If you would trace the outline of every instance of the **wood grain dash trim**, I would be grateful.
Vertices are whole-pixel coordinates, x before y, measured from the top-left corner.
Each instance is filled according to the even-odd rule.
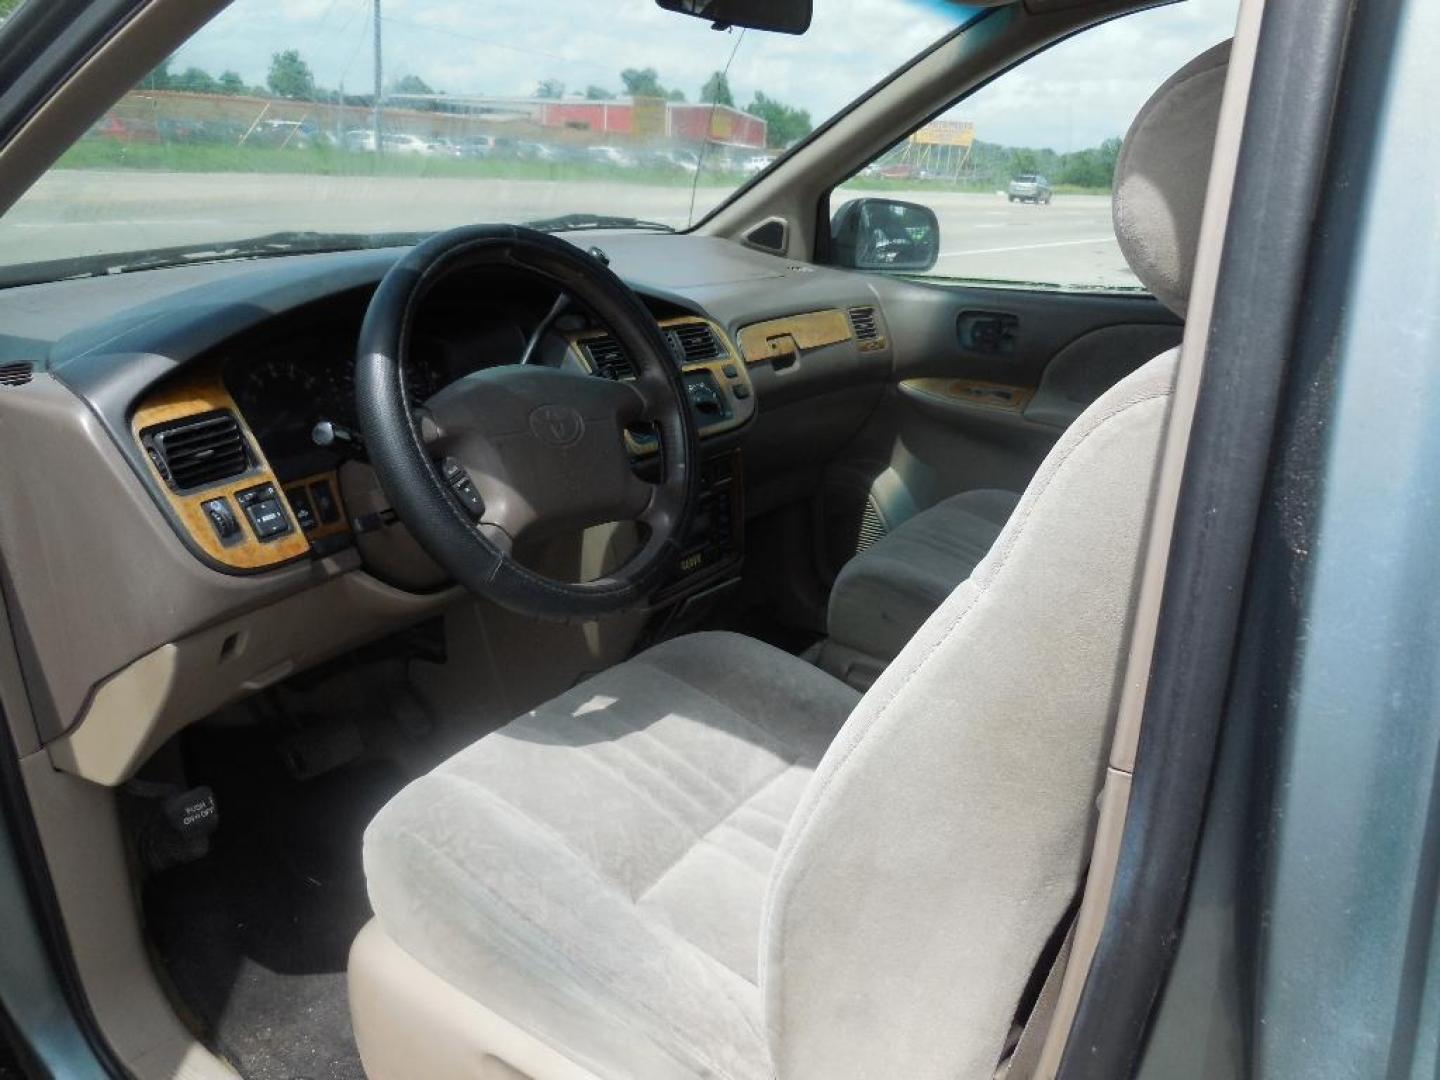
[[[223,382],[217,365],[208,365],[202,369],[166,383],[145,398],[132,416],[131,431],[138,444],[142,430],[212,411],[227,410],[234,415],[257,465],[243,475],[196,491],[179,493],[172,489],[143,450],[152,479],[195,546],[219,565],[249,571],[274,567],[308,554],[310,546],[290,511],[292,531],[267,542],[258,542],[243,511],[234,498],[237,492],[268,483],[281,488],[252,431]],[[222,544],[201,506],[205,501],[225,497],[240,526],[240,539],[228,545]]]
[[[1006,384],[948,377],[921,377],[903,381],[901,385],[910,390],[945,401],[1017,413],[1023,412],[1035,393],[1031,388]]]
[[[844,342],[853,339],[853,332],[847,314],[837,309],[829,309],[775,319],[749,325],[738,332],[740,349],[747,363],[754,364],[781,357],[792,357],[797,353]]]

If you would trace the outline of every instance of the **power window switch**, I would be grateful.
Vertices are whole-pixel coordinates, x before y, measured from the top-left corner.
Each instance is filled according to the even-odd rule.
[[[220,497],[208,500],[202,504],[202,509],[223,544],[236,536],[240,528],[239,523],[226,498]]]

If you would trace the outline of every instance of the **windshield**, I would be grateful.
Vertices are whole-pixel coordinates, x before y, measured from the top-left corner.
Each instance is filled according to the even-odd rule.
[[[263,238],[265,250],[352,246],[474,222],[541,222],[553,227],[686,228],[862,92],[954,28],[970,12],[945,0],[829,0],[816,4],[812,28],[802,37],[729,29],[661,10],[650,0],[528,0],[523,4],[460,3],[455,0],[237,0],[117,102],[0,221],[0,268],[26,265],[150,253],[150,260],[119,258],[107,270],[206,256],[194,246],[215,245],[212,255],[246,251],[243,241]]]

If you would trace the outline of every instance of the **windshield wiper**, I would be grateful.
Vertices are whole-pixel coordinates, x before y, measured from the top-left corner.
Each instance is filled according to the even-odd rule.
[[[221,260],[271,257],[284,255],[411,246],[430,236],[430,232],[356,233],[326,233],[310,231],[285,231],[232,241],[215,241],[140,251],[80,256],[0,268],[0,288],[68,279],[102,276]]]
[[[527,227],[545,232],[604,230],[640,230],[659,231],[672,233],[676,231],[673,227],[660,222],[624,216],[580,212],[563,215],[557,217],[530,221],[521,223]]]

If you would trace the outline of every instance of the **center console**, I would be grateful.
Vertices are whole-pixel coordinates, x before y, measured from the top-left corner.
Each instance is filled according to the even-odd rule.
[[[653,596],[653,606],[662,612],[655,639],[681,633],[699,621],[739,586],[743,555],[744,518],[742,453],[736,449],[709,457],[702,461],[700,487],[695,510],[683,539],[680,557],[671,577]]]

